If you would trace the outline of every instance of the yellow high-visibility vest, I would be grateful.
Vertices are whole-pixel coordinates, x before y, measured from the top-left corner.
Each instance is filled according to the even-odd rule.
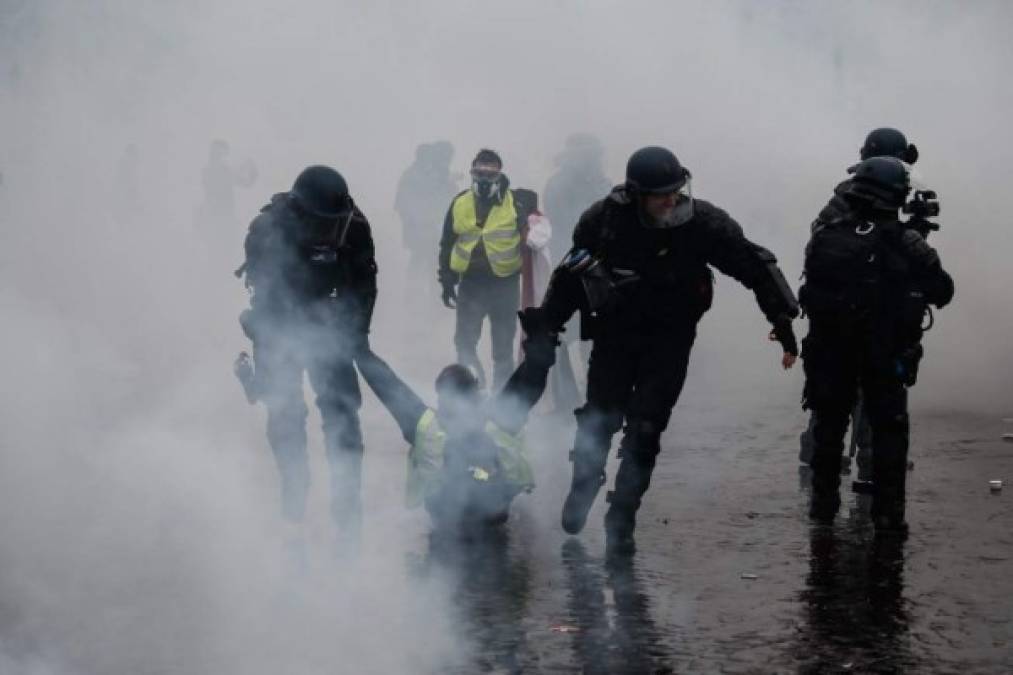
[[[518,272],[521,267],[520,245],[521,241],[512,191],[508,190],[500,203],[493,205],[482,228],[478,228],[475,195],[469,190],[456,198],[452,206],[453,228],[457,238],[450,257],[450,266],[452,271],[463,274],[468,270],[473,250],[481,239],[493,273],[499,277],[506,277]]]
[[[434,411],[428,408],[417,423],[415,441],[409,453],[406,489],[406,505],[410,508],[415,508],[423,504],[427,498],[436,494],[442,489],[445,478],[443,468],[447,436],[441,427]],[[480,481],[489,481],[490,472],[498,468],[503,478],[515,488],[517,493],[533,490],[534,485],[533,472],[522,433],[510,434],[489,420],[485,427],[485,432],[498,448],[497,456],[499,467],[487,467],[477,468],[471,478]],[[467,480],[467,474],[456,479]]]

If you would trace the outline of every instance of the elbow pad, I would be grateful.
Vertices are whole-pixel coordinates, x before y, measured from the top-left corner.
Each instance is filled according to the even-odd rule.
[[[786,316],[793,319],[799,316],[800,312],[799,304],[791,288],[779,267],[775,256],[768,249],[756,246],[755,253],[762,266],[762,276],[755,289],[756,294],[762,310],[767,317],[771,319],[781,316]]]

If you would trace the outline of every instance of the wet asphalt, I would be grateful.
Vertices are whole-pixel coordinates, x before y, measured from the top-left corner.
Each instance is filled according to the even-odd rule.
[[[557,426],[549,416],[534,419],[531,432],[561,452],[539,456],[540,490],[518,499],[507,529],[482,541],[463,542],[422,534],[406,557],[407,574],[424,577],[438,572],[451,580],[452,625],[468,656],[446,666],[446,672],[672,673],[677,672],[752,673],[1013,673],[1013,487],[992,494],[987,481],[1013,478],[1013,443],[1002,443],[1000,419],[921,412],[914,414],[908,511],[911,532],[906,541],[876,537],[870,523],[868,497],[851,493],[849,479],[843,479],[844,504],[833,526],[815,526],[807,520],[807,472],[797,464],[798,432],[805,420],[792,409],[764,417],[770,424],[716,422],[705,403],[680,405],[638,522],[636,554],[606,557],[601,523],[605,505],[600,494],[584,533],[568,538],[557,525],[566,486],[565,448],[570,440],[566,421]]]

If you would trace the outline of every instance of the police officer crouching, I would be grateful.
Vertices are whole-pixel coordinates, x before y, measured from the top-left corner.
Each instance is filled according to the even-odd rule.
[[[913,225],[899,221],[899,213],[911,188],[906,164],[893,157],[871,157],[855,167],[852,179],[841,184],[814,224],[805,259],[805,281],[799,297],[809,319],[809,332],[803,342],[802,355],[806,377],[804,406],[814,412],[811,517],[821,521],[831,521],[839,508],[840,462],[848,420],[859,389],[864,393],[865,414],[872,429],[873,518],[877,531],[903,533],[908,529],[904,518],[909,430],[906,388],[914,383],[921,354],[922,321],[928,304],[941,308],[951,301],[954,291],[953,280],[943,269],[938,255]]]
[[[362,401],[352,355],[366,343],[377,291],[374,249],[369,223],[351,200],[346,182],[333,168],[313,165],[301,172],[290,191],[275,195],[251,224],[245,242],[245,263],[236,274],[246,273],[246,284],[251,293],[251,307],[241,315],[241,325],[253,344],[253,365],[240,361],[237,365],[250,401],[261,400],[267,408],[267,436],[281,476],[282,513],[290,522],[303,522],[310,482],[305,423],[308,413],[303,394],[303,371],[308,374],[322,418],[326,453],[331,473],[331,514],[337,525],[350,531],[358,526],[360,515],[360,480],[363,445],[358,413]]]
[[[683,386],[698,321],[711,306],[714,285],[709,264],[753,290],[761,310],[774,327],[774,335],[784,348],[780,363],[787,368],[794,363],[797,347],[790,322],[798,313],[797,303],[771,253],[747,239],[740,227],[727,213],[708,202],[692,197],[689,172],[669,149],[648,146],[635,152],[627,162],[626,181],[585,211],[575,229],[572,248],[554,274],[538,317],[546,329],[557,330],[579,309],[582,316],[582,338],[593,340],[585,405],[577,411],[577,430],[571,457],[573,464],[572,484],[562,511],[562,526],[571,535],[580,531],[605,477],[606,462],[614,434],[622,428],[621,461],[605,520],[607,547],[613,552],[632,551],[635,515],[648,488],[660,447],[660,440]]]

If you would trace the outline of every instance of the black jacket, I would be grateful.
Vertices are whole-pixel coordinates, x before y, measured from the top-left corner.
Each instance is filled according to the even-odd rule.
[[[835,194],[813,223],[811,238],[806,248],[805,282],[799,294],[810,320],[810,331],[806,348],[811,356],[822,345],[834,350],[841,345],[858,346],[873,358],[883,359],[885,364],[919,344],[927,305],[943,307],[953,299],[955,282],[943,268],[938,255],[916,228],[898,220],[897,210],[887,211],[872,208],[867,201],[853,191],[849,180],[836,187]]]
[[[323,306],[330,307],[328,314],[337,318],[340,325],[352,331],[368,332],[377,291],[376,280],[377,268],[369,223],[357,207],[333,224],[313,225],[303,220],[290,203],[286,192],[274,196],[251,223],[245,242],[245,263],[246,283],[253,293],[251,304],[256,313],[279,319],[310,317]]]
[[[819,269],[819,261],[814,261],[812,255],[814,244],[824,228],[845,228],[848,232],[874,224],[877,229],[875,240],[881,263],[875,266],[876,278],[872,280],[880,286],[875,295],[887,296],[901,288],[916,287],[924,296],[925,302],[941,308],[951,302],[955,291],[953,279],[943,268],[939,255],[918,230],[899,220],[896,211],[885,212],[872,209],[858,196],[853,193],[851,181],[846,181],[836,186],[834,195],[812,224],[812,237],[806,249],[806,286],[811,292],[833,291],[828,282],[821,283],[821,273],[828,270]]]
[[[726,212],[706,201],[695,199],[693,217],[682,225],[664,229],[644,227],[636,203],[621,186],[586,210],[578,222],[573,239],[574,249],[584,249],[600,259],[613,280],[620,282],[614,310],[605,313],[596,320],[594,331],[656,333],[694,325],[711,306],[713,290],[712,266],[755,292],[760,309],[772,322],[780,317],[797,315],[797,306],[770,252],[746,239],[741,228]]]

